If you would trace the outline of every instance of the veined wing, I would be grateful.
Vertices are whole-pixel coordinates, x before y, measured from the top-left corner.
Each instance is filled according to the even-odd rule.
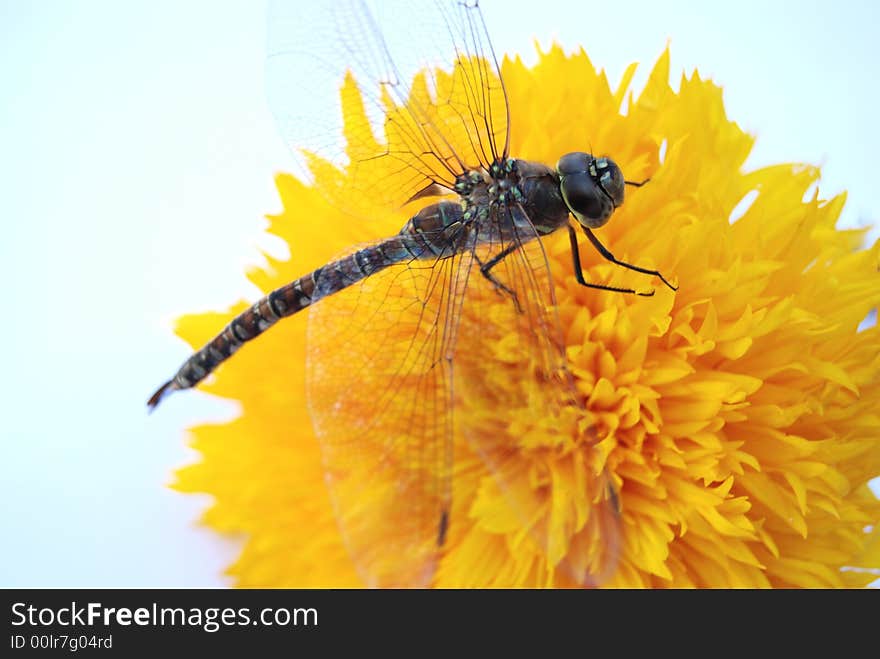
[[[365,2],[275,1],[270,10],[267,79],[269,102],[284,137],[297,158],[301,174],[308,177],[331,166],[348,168],[345,190],[326,189],[327,197],[356,215],[366,212],[358,205],[364,200],[375,207],[397,208],[424,191],[437,192],[434,184],[451,189],[458,173],[508,156],[508,107],[500,71],[476,1],[442,0],[418,3],[383,0],[372,7]]]
[[[322,450],[326,478],[345,544],[366,584],[379,587],[427,586],[433,576],[440,548],[444,544],[451,498],[452,460],[452,357],[473,254],[467,251],[440,260],[418,260],[395,265],[325,299],[309,310],[307,382],[310,412]]]
[[[539,559],[535,569],[544,571],[544,583],[574,586],[596,586],[606,581],[614,573],[620,549],[620,521],[615,487],[605,469],[606,446],[601,445],[586,414],[586,397],[576,391],[572,376],[566,367],[563,337],[558,318],[552,280],[543,246],[524,210],[519,205],[495,209],[506,217],[496,220],[498,225],[512,226],[513,232],[496,232],[489,245],[481,245],[476,259],[484,263],[511,247],[512,251],[491,270],[495,283],[477,273],[471,276],[458,334],[455,356],[456,418],[471,448],[480,456],[492,475],[491,485],[508,506],[524,537],[529,537]]]
[[[485,465],[487,477],[550,572],[561,570],[563,584],[592,585],[605,581],[616,565],[620,529],[612,483],[605,476],[603,454],[583,414],[583,403],[566,369],[552,286],[543,247],[525,213],[517,207],[484,221],[483,242],[449,258],[433,261],[417,260],[391,267],[316,304],[310,311],[308,382],[310,410],[322,448],[329,487],[345,542],[367,584],[379,586],[427,586],[433,575],[448,527],[452,485],[454,432],[461,431]],[[511,247],[511,252],[490,271],[494,281],[484,277],[479,267]],[[500,228],[503,223],[514,226],[514,233]]]

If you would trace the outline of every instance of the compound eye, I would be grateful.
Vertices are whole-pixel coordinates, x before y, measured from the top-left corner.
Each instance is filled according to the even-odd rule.
[[[560,176],[567,176],[586,172],[588,168],[589,163],[592,159],[591,155],[581,152],[572,152],[561,157],[558,162],[556,169]]]
[[[625,183],[623,174],[617,164],[613,161],[607,158],[600,158],[595,161],[596,172],[595,177],[598,183],[608,196],[612,199],[615,207],[622,206],[624,199]]]
[[[588,173],[584,173],[566,176],[561,179],[560,187],[563,197],[570,211],[581,224],[590,228],[598,228],[606,223],[615,209],[611,199],[598,186]]]

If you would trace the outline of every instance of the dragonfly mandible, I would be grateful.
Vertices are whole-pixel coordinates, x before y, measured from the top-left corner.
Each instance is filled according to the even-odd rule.
[[[362,246],[266,295],[229,323],[216,337],[194,354],[147,401],[151,410],[169,393],[194,387],[243,346],[284,318],[309,307],[308,382],[313,426],[322,449],[327,482],[345,544],[366,583],[378,586],[422,586],[430,583],[448,537],[453,492],[455,413],[468,399],[467,367],[483,357],[473,354],[497,338],[490,327],[506,324],[537,383],[521,396],[536,399],[551,416],[575,404],[572,376],[567,372],[553,286],[541,238],[562,229],[569,233],[575,277],[585,287],[629,294],[654,294],[587,281],[581,267],[576,229],[610,262],[658,279],[675,290],[660,272],[617,260],[594,234],[624,202],[626,186],[640,187],[645,181],[628,181],[612,158],[581,152],[564,153],[554,165],[519,159],[509,153],[511,120],[506,85],[477,1],[443,0],[416,10],[421,33],[394,40],[364,2],[309,4],[315,16],[303,16],[301,3],[277,3],[272,10],[269,63],[270,102],[285,136],[307,168],[319,158],[336,163],[345,174],[345,190],[354,205],[359,195],[371,195],[392,207],[421,204],[397,234]],[[310,71],[334,96],[342,83],[342,103],[360,103],[370,121],[350,126],[324,110],[303,110],[304,90],[290,87],[288,73]],[[595,584],[612,571],[619,533],[618,500],[608,479],[595,505],[610,549],[602,567],[570,566],[575,582]],[[500,444],[474,447],[490,472],[502,481],[511,449]],[[410,76],[397,64],[408,49],[421,50]],[[393,529],[393,543],[378,542],[383,528]],[[546,542],[539,529],[532,534],[539,547]],[[394,6],[395,23],[406,8]]]

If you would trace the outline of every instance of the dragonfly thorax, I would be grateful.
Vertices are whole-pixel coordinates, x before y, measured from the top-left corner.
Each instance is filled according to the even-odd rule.
[[[556,169],[560,179],[560,190],[567,206],[579,223],[588,228],[597,228],[603,226],[609,220],[615,209],[623,204],[625,183],[621,170],[614,161],[606,157],[594,158],[590,153],[574,152],[565,155],[558,161]]]
[[[488,197],[490,205],[501,205],[509,203],[516,203],[522,201],[523,196],[517,181],[511,175],[500,179],[488,187]]]
[[[469,197],[480,184],[486,183],[489,174],[483,170],[470,170],[457,176],[454,185],[454,191],[465,199]]]
[[[520,203],[524,201],[524,194],[521,185],[517,159],[508,158],[504,160],[498,160],[486,168],[482,168],[471,170],[457,177],[454,188],[461,197],[465,220],[480,219],[488,213],[490,208],[510,204]]]

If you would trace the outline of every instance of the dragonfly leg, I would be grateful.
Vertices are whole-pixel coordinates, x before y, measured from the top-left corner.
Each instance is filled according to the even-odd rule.
[[[659,271],[642,268],[616,259],[610,251],[601,244],[590,229],[586,227],[582,227],[585,234],[593,245],[600,253],[604,258],[616,264],[629,269],[645,274],[653,275],[659,277],[664,284],[668,286],[671,290],[676,291],[677,287],[668,282]]]
[[[512,243],[496,255],[484,263],[477,256],[476,259],[480,266],[480,271],[482,275],[494,285],[499,292],[503,292],[510,295],[519,313],[523,311],[518,299],[516,292],[511,289],[490,273],[491,269],[519,247],[516,243]]]
[[[654,292],[653,289],[647,293],[642,293],[632,289],[616,287],[586,282],[584,278],[580,261],[580,256],[576,233],[573,227],[569,224],[568,226],[575,276],[578,283],[586,287],[602,290],[646,296],[653,296]]]

